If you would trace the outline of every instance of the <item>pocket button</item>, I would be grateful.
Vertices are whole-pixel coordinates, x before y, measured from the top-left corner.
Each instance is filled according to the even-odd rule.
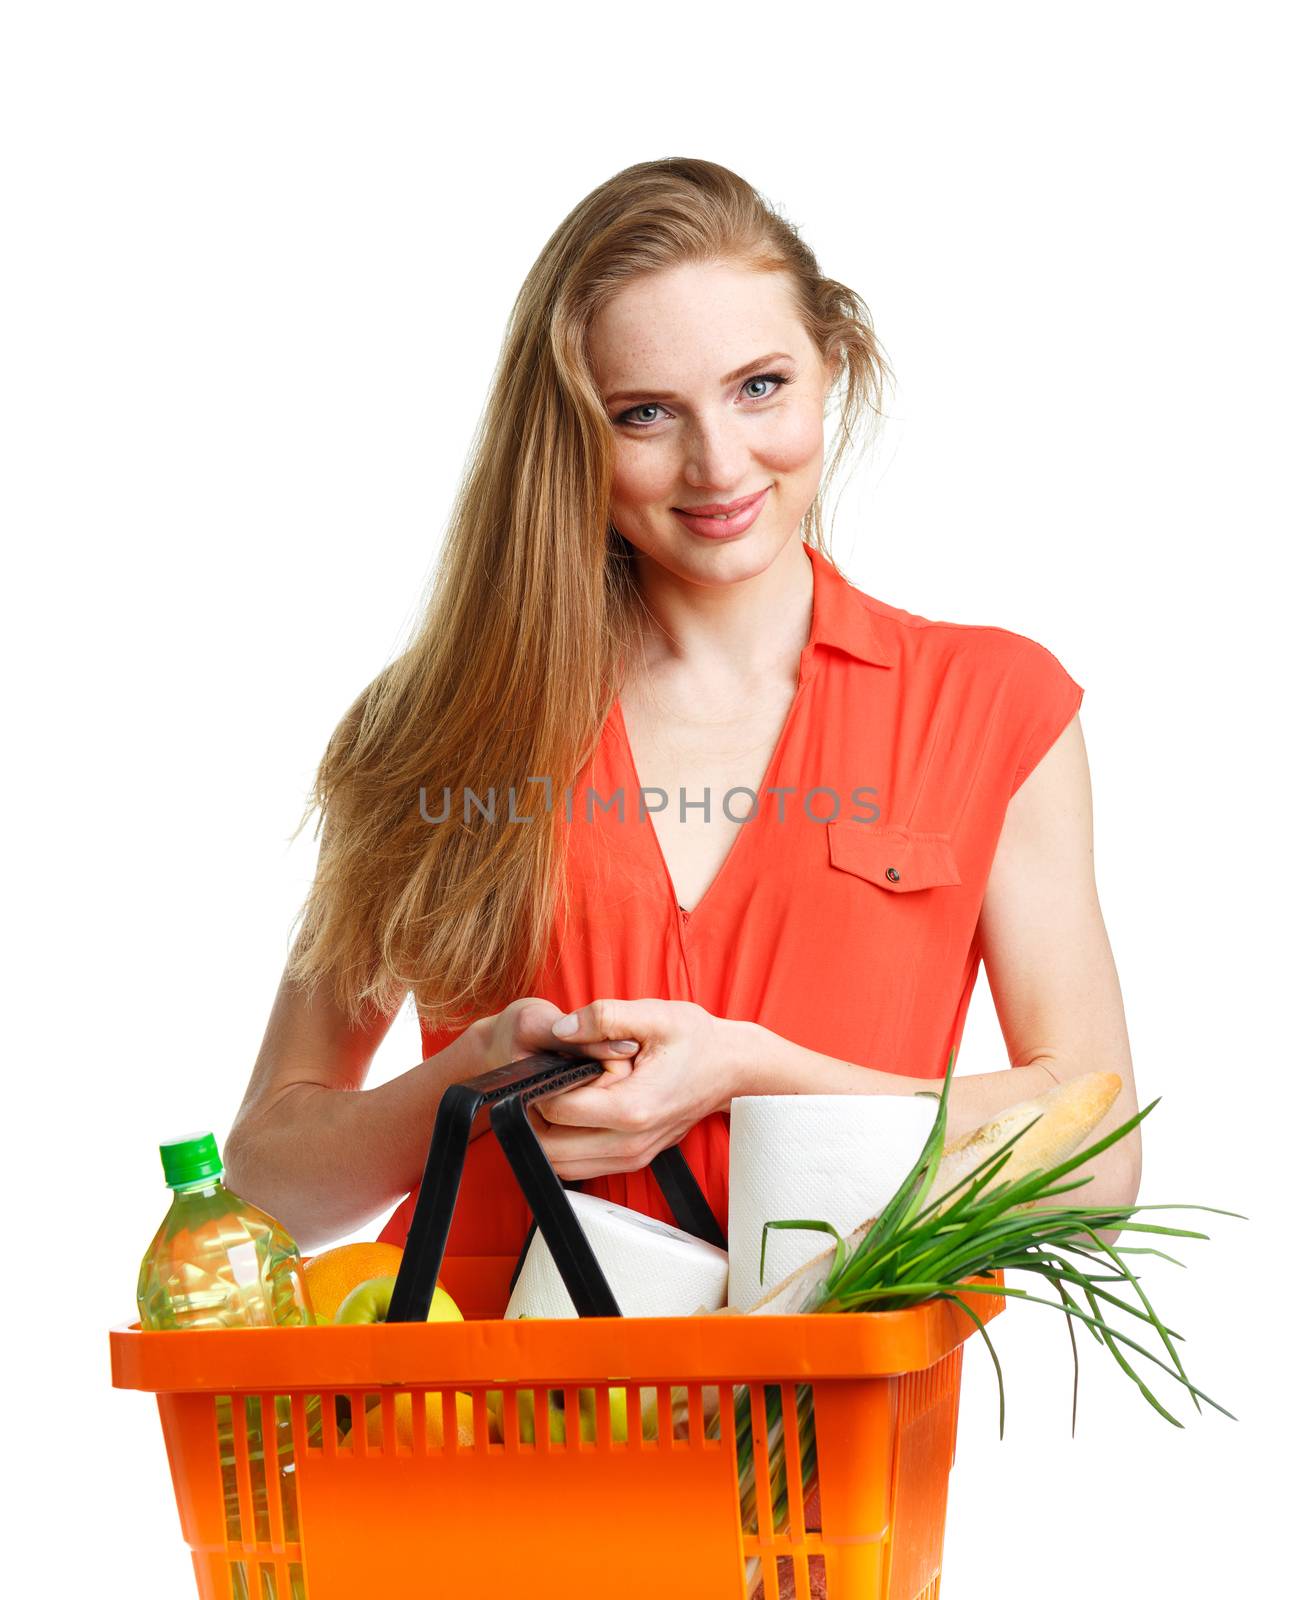
[[[939,886],[959,886],[962,882],[948,832],[917,832],[893,825],[878,827],[850,819],[833,819],[826,825],[830,866],[869,881],[891,899],[903,899]]]

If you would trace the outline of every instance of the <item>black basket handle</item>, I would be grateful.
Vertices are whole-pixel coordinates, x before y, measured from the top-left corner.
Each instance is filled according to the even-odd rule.
[[[542,1231],[579,1316],[614,1316],[622,1314],[525,1111],[529,1103],[601,1075],[604,1065],[595,1058],[544,1051],[450,1087],[442,1094],[422,1182],[386,1320],[423,1321],[427,1315],[442,1264],[472,1130],[478,1116],[487,1109],[494,1131]],[[656,1155],[650,1166],[681,1228],[725,1249],[727,1240],[678,1146]]]
[[[674,1146],[659,1152],[649,1165],[680,1229],[725,1251],[728,1247],[727,1238],[679,1147]],[[520,1251],[509,1284],[509,1292],[514,1291],[538,1227],[536,1216],[531,1223]],[[560,1180],[564,1188],[578,1187],[577,1183]]]

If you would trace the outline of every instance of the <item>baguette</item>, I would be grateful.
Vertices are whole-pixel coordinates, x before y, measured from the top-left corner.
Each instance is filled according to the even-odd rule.
[[[1073,1155],[1110,1109],[1122,1087],[1119,1074],[1092,1071],[1003,1110],[944,1149],[926,1204],[934,1204],[1030,1123],[1035,1123],[1015,1144],[992,1184],[1056,1164]],[[747,1310],[749,1315],[794,1314],[811,1308],[832,1267],[836,1252],[833,1245],[789,1275]],[[845,1251],[851,1254],[877,1219],[872,1216],[845,1237]]]

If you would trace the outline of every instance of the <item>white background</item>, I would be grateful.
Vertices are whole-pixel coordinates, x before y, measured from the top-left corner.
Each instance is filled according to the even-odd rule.
[[[901,384],[878,447],[852,478],[834,526],[841,564],[865,592],[935,619],[999,624],[1044,642],[1084,687],[1099,888],[1125,995],[1145,1127],[1142,1201],[1219,1204],[1252,1220],[1177,1216],[1213,1235],[1146,1280],[1196,1382],[1240,1417],[1194,1412],[1178,1383],[1141,1364],[1184,1430],[1154,1415],[1107,1354],[1084,1335],[1077,1437],[1070,1439],[1071,1356],[1059,1315],[1016,1303],[995,1326],[1010,1409],[998,1442],[995,1380],[980,1339],[970,1344],[945,1549],[944,1599],[1272,1593],[1285,1567],[1285,1271],[1271,1169],[1286,1146],[1283,602],[1288,365],[1281,96],[1286,59],[1270,7],[1239,4],[545,7],[516,16],[392,5],[61,5],[8,7],[0,36],[3,390],[9,996],[5,1141],[11,1270],[8,1459],[21,1473],[18,1553],[55,1548],[42,1595],[143,1582],[152,1595],[193,1593],[152,1398],[110,1387],[107,1328],[132,1322],[138,1262],[165,1209],[157,1142],[200,1125],[226,1136],[255,1056],[315,854],[311,827],[289,846],[323,744],[343,709],[400,644],[416,612],[511,303],[539,247],[578,198],[625,164],[660,155],[702,155],[736,168],[799,224],[825,269],[863,294]],[[965,1071],[1008,1065],[982,977],[961,1056]],[[414,1065],[420,1041],[406,1012],[377,1056],[370,1085]]]

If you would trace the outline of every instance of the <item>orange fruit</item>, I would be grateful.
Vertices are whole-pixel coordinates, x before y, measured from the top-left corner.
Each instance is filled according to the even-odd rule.
[[[334,1247],[308,1259],[301,1269],[316,1317],[332,1322],[342,1301],[354,1287],[369,1278],[398,1273],[403,1254],[402,1246],[376,1241],[355,1241]]]

